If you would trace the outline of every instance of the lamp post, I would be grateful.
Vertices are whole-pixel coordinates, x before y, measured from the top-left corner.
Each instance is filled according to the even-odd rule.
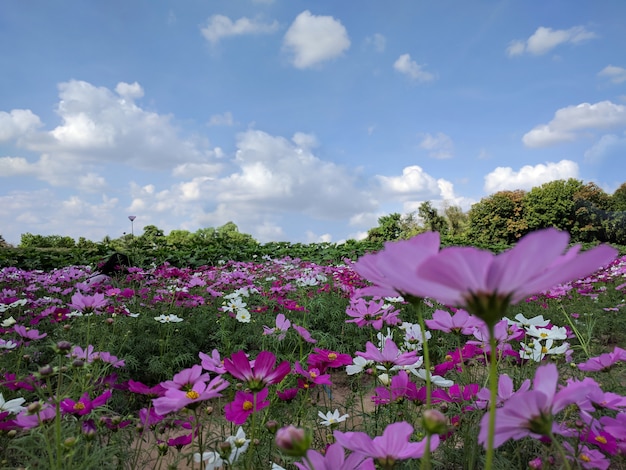
[[[128,218],[131,222],[131,234],[134,239],[134,221],[136,218],[136,216],[132,215],[130,216],[128,216]]]

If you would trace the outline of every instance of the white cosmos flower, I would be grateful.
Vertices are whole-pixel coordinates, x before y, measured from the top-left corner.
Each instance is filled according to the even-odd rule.
[[[322,420],[320,423],[325,426],[331,426],[345,421],[350,415],[346,414],[340,415],[339,410],[335,408],[334,412],[328,412],[324,414],[322,411],[318,411],[318,415]]]
[[[205,470],[215,470],[222,467],[223,461],[217,452],[203,452],[201,456],[198,452],[193,454],[193,460],[197,463],[204,462],[206,466],[205,465]]]
[[[554,347],[553,346],[554,339],[547,339],[545,346],[538,340],[527,345],[521,342],[522,349],[519,353],[521,359],[530,359],[536,362],[542,361],[546,355],[552,355],[565,354],[569,347],[569,343],[566,342],[558,346]]]
[[[231,447],[231,451],[230,455],[228,459],[231,465],[236,462],[239,457],[247,450],[251,439],[247,439],[244,431],[241,425],[234,436],[230,436],[225,440],[230,443]]]
[[[377,377],[378,379],[383,385],[388,386],[390,383],[390,378],[388,374],[386,373],[382,373],[384,374],[379,374]]]
[[[161,323],[176,323],[181,322],[184,320],[183,319],[174,314],[171,314],[167,315],[163,314],[157,317],[154,317],[155,320]]]
[[[248,306],[242,299],[239,295],[232,296],[232,294],[229,295],[224,297],[228,299],[228,302],[225,302],[222,306],[222,310],[225,311],[234,312],[235,310],[244,309]]]
[[[241,308],[237,310],[236,317],[237,320],[242,323],[249,323],[251,320],[251,316],[248,310],[244,308]]]
[[[10,349],[15,349],[18,345],[18,344],[10,340],[6,340],[0,339],[0,349],[5,349],[9,350]]]
[[[4,320],[1,324],[2,327],[7,328],[15,324],[16,322],[16,320],[12,317],[14,316],[10,316],[10,317]]]
[[[25,398],[16,398],[11,400],[5,401],[4,397],[0,392],[0,412],[4,411],[8,411],[9,413],[16,414],[20,412],[26,408],[21,405],[25,402]]]
[[[353,364],[346,367],[346,373],[349,375],[354,375],[360,373],[372,363],[364,358],[360,356],[353,357]]]
[[[550,320],[544,320],[543,315],[539,315],[529,319],[528,319],[522,314],[520,313],[515,316],[515,320],[511,320],[505,317],[509,325],[516,324],[521,327],[527,328],[533,325],[540,328],[545,327],[550,323]]]
[[[454,382],[437,375],[432,375],[431,373],[430,377],[431,383],[438,386],[446,388],[454,385]],[[413,374],[425,381],[426,379],[426,369],[419,369],[417,370],[410,370]]]
[[[543,340],[551,339],[556,340],[563,340],[567,338],[567,331],[565,327],[554,327],[550,329],[544,328],[539,328],[533,325],[531,325],[526,331],[527,335]]]

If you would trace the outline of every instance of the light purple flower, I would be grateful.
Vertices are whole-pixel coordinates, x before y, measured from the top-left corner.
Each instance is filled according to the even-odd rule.
[[[452,316],[449,312],[438,309],[432,314],[432,320],[425,320],[426,326],[432,330],[438,330],[449,333],[452,332],[459,332],[465,335],[471,335],[476,327],[482,326],[482,321],[464,310],[460,309]]]
[[[294,463],[297,468],[301,470],[375,470],[375,466],[371,457],[364,460],[363,456],[356,453],[352,453],[346,458],[344,449],[340,444],[336,443],[328,447],[324,455],[312,449],[307,451],[307,460]],[[312,466],[309,465],[309,461]]]
[[[263,335],[269,335],[276,336],[277,340],[282,341],[286,335],[286,331],[291,327],[291,321],[286,318],[284,314],[281,313],[276,316],[276,320],[275,321],[276,325],[273,329],[263,324]]]
[[[14,325],[13,330],[20,336],[26,339],[32,340],[36,340],[41,339],[47,336],[47,333],[41,333],[35,329],[28,329],[24,326],[20,325]]]
[[[383,347],[380,351],[373,343],[369,342],[366,343],[366,352],[356,352],[356,355],[368,360],[370,360],[390,367],[394,366],[413,365],[418,359],[416,351],[412,351],[401,353],[395,343],[391,338],[387,338]]]
[[[422,296],[421,280],[430,284],[429,296],[446,305],[461,307],[491,324],[502,318],[509,304],[514,304],[534,294],[542,292],[556,285],[584,277],[612,261],[617,256],[617,250],[607,245],[602,245],[581,253],[579,244],[564,253],[569,241],[569,233],[551,228],[530,233],[523,237],[513,248],[498,255],[472,247],[448,247],[424,260],[416,268],[418,279],[413,281],[417,287],[407,293]]]
[[[599,356],[590,358],[588,361],[578,364],[578,368],[583,371],[595,371],[608,370],[615,364],[620,361],[626,361],[626,350],[618,347],[615,347],[613,351],[609,353],[602,354]]]
[[[398,461],[421,458],[424,454],[426,447],[426,439],[420,442],[408,442],[413,432],[413,427],[408,423],[403,421],[388,425],[381,436],[376,437],[372,439],[369,435],[363,432],[345,432],[335,431],[334,436],[337,442],[345,448],[354,452],[366,458],[370,457],[377,461],[383,462],[387,464]],[[435,434],[431,437],[430,444],[430,451],[435,450],[439,444],[439,436]]]
[[[529,436],[536,438],[558,432],[558,428],[553,425],[553,416],[571,404],[585,401],[588,393],[591,389],[591,385],[582,383],[562,388],[557,393],[558,372],[555,364],[548,364],[537,368],[533,384],[533,390],[515,393],[501,408],[496,409],[494,448],[498,447],[509,439],[519,440],[524,437]],[[482,417],[478,441],[486,447],[487,443],[489,413]]]

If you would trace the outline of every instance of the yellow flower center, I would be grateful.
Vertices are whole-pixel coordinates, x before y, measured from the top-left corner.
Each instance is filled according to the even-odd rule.
[[[314,372],[310,372],[311,379],[312,378],[316,378],[317,376],[318,375]]]
[[[76,402],[74,406],[74,410],[81,410],[85,409],[85,407],[84,403],[80,402]]]
[[[337,354],[333,353],[329,353],[328,356],[329,360],[332,361],[336,360],[337,358]]]
[[[544,346],[542,348],[542,353],[544,354],[548,353],[548,349]]]
[[[595,439],[598,442],[602,444],[607,444],[607,439],[603,436],[596,436]]]
[[[580,454],[580,459],[585,462],[590,462],[591,460],[591,458],[587,455],[583,453]]]
[[[448,354],[448,355],[445,356],[445,360],[448,361],[448,362],[453,360],[453,357],[452,356]]]
[[[193,390],[189,390],[191,391],[186,392],[186,396],[188,399],[195,400],[199,398],[200,394],[197,392]]]
[[[540,333],[540,336],[543,338],[547,338],[549,335],[546,333],[542,333],[544,332]]]
[[[248,400],[245,400],[242,407],[244,409],[242,410],[248,411],[252,410],[254,407],[254,406],[252,402]]]

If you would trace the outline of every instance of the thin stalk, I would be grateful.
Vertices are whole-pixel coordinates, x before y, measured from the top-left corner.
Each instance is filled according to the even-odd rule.
[[[490,351],[489,383],[490,391],[490,401],[489,412],[488,431],[487,446],[485,466],[485,470],[491,470],[493,464],[494,450],[495,426],[495,421],[497,394],[497,384],[498,380],[497,365],[497,342],[494,333],[494,325],[490,323],[487,324],[489,333]]]

